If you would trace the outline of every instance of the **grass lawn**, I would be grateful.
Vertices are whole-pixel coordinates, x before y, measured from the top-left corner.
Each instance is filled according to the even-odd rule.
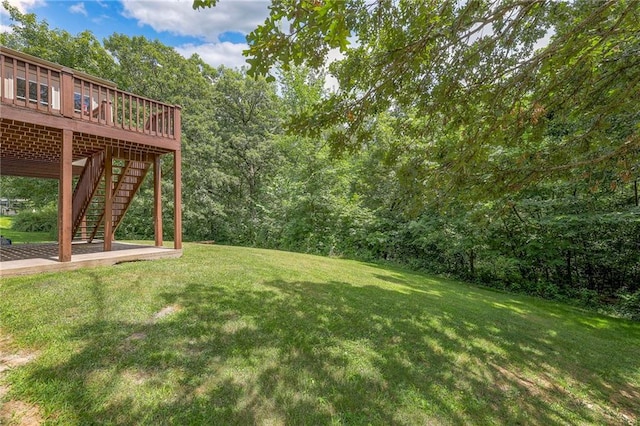
[[[112,424],[176,424],[411,424],[634,424],[640,420],[640,323],[610,318],[555,303],[490,291],[435,277],[359,262],[256,249],[187,244],[181,259],[134,263],[63,273],[4,279],[0,285],[0,361],[22,357],[28,360],[0,374],[0,391],[4,385],[5,422],[17,422],[19,416],[6,407],[17,407],[45,423],[65,425]]]
[[[20,243],[26,243],[45,242],[52,241],[48,232],[29,232],[15,231],[11,229],[12,217],[8,216],[0,216],[0,235],[10,239],[13,244]]]

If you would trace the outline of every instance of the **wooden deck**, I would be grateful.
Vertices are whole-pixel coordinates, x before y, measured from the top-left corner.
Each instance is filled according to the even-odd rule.
[[[76,267],[78,256],[97,255],[90,253],[76,253],[78,249],[71,242],[81,238],[89,243],[103,238],[105,251],[110,251],[116,230],[148,172],[153,169],[153,216],[155,245],[162,255],[163,238],[162,205],[171,197],[173,202],[173,254],[182,252],[181,157],[181,107],[119,90],[114,83],[0,45],[0,176],[14,176],[58,179],[58,238],[57,251],[24,259],[2,261],[0,275],[7,276],[11,262],[30,262],[28,267],[53,261],[70,262]],[[172,195],[162,195],[161,158],[165,156],[174,157],[169,175],[173,181]],[[101,253],[102,264],[118,262],[106,260],[112,257]],[[56,270],[70,269],[58,264]]]
[[[18,244],[10,246],[0,246],[0,277],[5,277],[72,270],[80,268],[112,265],[123,262],[175,258],[182,256],[182,250],[151,246],[116,242],[112,243],[112,251],[104,252],[102,241],[93,243],[73,243],[71,262],[58,262],[58,243],[36,244]]]

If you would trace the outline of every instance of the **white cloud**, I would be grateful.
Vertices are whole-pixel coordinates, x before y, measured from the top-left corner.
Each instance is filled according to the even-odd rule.
[[[12,6],[16,7],[21,13],[24,13],[35,7],[45,4],[45,0],[8,0],[8,3]],[[7,11],[0,7],[0,10],[3,14]]]
[[[245,44],[236,44],[229,42],[222,42],[220,43],[209,43],[198,45],[190,44],[179,46],[175,48],[180,54],[188,58],[195,53],[199,55],[206,63],[215,67],[222,65],[231,68],[237,68],[246,65],[246,59],[241,52],[249,47]]]
[[[231,31],[247,34],[264,21],[268,14],[269,0],[221,0],[215,8],[195,10],[192,9],[192,0],[154,0],[150,1],[130,0],[122,0],[125,17],[135,19],[142,25],[148,25],[158,32],[167,31],[177,35],[197,37],[209,42],[216,42],[220,33]]]
[[[25,13],[34,8],[41,5],[45,4],[45,0],[8,0],[8,3],[12,6],[16,7],[21,13]],[[0,3],[0,33],[8,32],[8,33],[12,32],[12,28],[8,25],[5,24],[10,22],[8,13]]]
[[[69,11],[74,14],[81,14],[88,17],[88,13],[83,2],[80,2],[69,7]]]
[[[112,18],[108,15],[104,14],[100,15],[100,16],[92,18],[91,21],[95,24],[101,24],[106,21],[110,20]]]

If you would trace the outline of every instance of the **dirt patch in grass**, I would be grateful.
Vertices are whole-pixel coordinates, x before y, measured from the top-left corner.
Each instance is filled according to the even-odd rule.
[[[4,353],[0,350],[0,373],[1,373],[12,368],[24,365],[30,362],[36,358],[38,354],[32,353],[26,353],[24,352],[12,354],[8,354]]]
[[[128,342],[133,341],[146,339],[145,338],[148,336],[144,333],[140,332],[136,332],[127,337],[126,341]]]
[[[179,305],[170,305],[161,309],[161,310],[154,314],[150,322],[153,323],[170,315],[174,313],[178,312],[183,308]]]
[[[538,397],[544,397],[550,392],[554,392],[558,394],[567,394],[566,390],[562,389],[547,378],[542,376],[538,376],[535,382],[521,375],[502,366],[493,363],[489,363],[496,371],[500,373],[496,380],[496,385],[504,392],[510,392],[514,386],[526,391],[530,395]]]
[[[568,390],[561,387],[556,384],[549,378],[541,375],[532,380],[526,378],[519,374],[501,366],[491,363],[490,365],[501,374],[502,378],[495,381],[497,385],[503,392],[511,392],[513,385],[522,389],[529,395],[540,398],[550,404],[553,403],[552,395],[564,395],[565,398],[572,401],[578,407],[583,406],[587,408],[591,411],[596,411],[603,417],[607,419],[612,424],[627,424],[631,425],[636,424],[636,418],[632,413],[624,408],[625,404],[632,400],[634,395],[630,395],[622,391],[611,398],[617,407],[618,411],[614,412],[592,401],[583,399],[578,397]],[[640,398],[639,394],[631,392]]]
[[[38,356],[38,352],[17,351],[13,349],[13,343],[11,337],[4,335],[0,335],[0,424],[27,426],[40,425],[43,420],[39,407],[19,400],[13,400],[2,402],[9,392],[10,388],[8,384],[2,383],[6,372],[13,368],[24,365],[32,361]]]
[[[20,401],[12,401],[5,402],[0,408],[0,424],[27,426],[33,426],[42,424],[43,420],[40,410],[37,406]]]
[[[130,383],[134,385],[141,385],[147,382],[153,378],[153,374],[143,371],[124,371],[122,374],[122,378],[126,380]]]
[[[640,419],[631,411],[631,408],[640,401],[640,390],[634,388],[630,386],[626,386],[618,392],[613,394],[610,399],[619,409],[621,418],[628,424],[639,424]]]
[[[38,352],[17,351],[14,347],[12,338],[9,336],[0,334],[0,376],[4,371],[24,365],[34,360],[38,356]]]
[[[8,392],[9,390],[8,386],[1,384],[0,385],[0,401],[3,399]]]
[[[160,320],[164,318],[182,310],[182,306],[175,304],[166,306],[159,311],[154,314],[146,323],[149,324],[154,324]],[[141,332],[135,332],[128,336],[125,340],[125,344],[146,339],[147,335],[145,332],[139,331]]]

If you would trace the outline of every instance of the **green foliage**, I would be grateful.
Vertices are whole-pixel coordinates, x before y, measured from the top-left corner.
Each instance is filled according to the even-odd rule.
[[[143,36],[130,36],[115,33],[104,40],[104,47],[118,63],[118,71],[114,78],[120,89],[140,94],[153,99],[182,106],[187,114],[193,111],[210,105],[209,77],[216,74],[216,71],[206,64],[196,55],[186,59],[179,54],[174,48],[167,46],[156,40],[150,40]]]
[[[0,197],[12,199],[21,199],[28,200],[31,206],[39,209],[57,201],[58,193],[58,181],[54,179],[49,179],[29,178],[9,176],[0,176]]]
[[[57,238],[57,227],[58,213],[57,206],[54,202],[42,208],[30,210],[26,209],[18,213],[17,215],[13,217],[12,226],[13,230],[24,232],[47,232],[53,241]]]
[[[193,8],[195,9],[209,7],[213,7],[217,4],[217,0],[194,0],[193,3]]]
[[[339,83],[339,91],[323,99],[311,110],[299,114],[292,120],[293,128],[315,138],[325,131],[329,132],[328,141],[336,152],[356,150],[371,142],[371,124],[381,113],[394,112],[392,125],[397,134],[411,136],[408,147],[415,146],[427,186],[441,202],[451,195],[473,200],[493,199],[547,179],[568,178],[572,171],[598,173],[608,171],[622,178],[637,172],[640,144],[636,98],[640,83],[640,68],[637,61],[639,21],[637,1],[595,2],[587,1],[565,2],[441,2],[387,1],[373,2],[349,1],[273,1],[266,21],[247,36],[250,48],[246,51],[253,75],[267,74],[277,65],[287,70],[302,63],[316,70],[324,69],[330,49],[340,49],[345,58],[329,66]],[[216,1],[194,1],[194,8],[215,6]],[[558,127],[572,129],[558,134]]]
[[[11,31],[0,33],[0,44],[23,52],[103,78],[112,79],[115,75],[117,66],[113,58],[102,46],[98,39],[88,29],[75,36],[61,29],[51,29],[46,21],[38,21],[36,14],[23,14],[15,7],[10,5],[8,1],[4,0],[1,6],[9,12],[11,23]]]
[[[629,294],[625,292],[621,292],[620,296],[621,300],[618,310],[624,316],[637,321],[640,321],[640,290],[638,290],[633,293]]]
[[[220,68],[215,77],[210,78],[208,101],[193,114],[185,115],[183,147],[184,166],[183,170],[185,213],[185,232],[189,234],[191,239],[216,241],[247,245],[255,244],[262,225],[261,213],[265,202],[264,183],[267,176],[272,173],[280,158],[273,139],[280,132],[281,104],[275,93],[275,86],[262,79],[248,78],[244,72]]]

